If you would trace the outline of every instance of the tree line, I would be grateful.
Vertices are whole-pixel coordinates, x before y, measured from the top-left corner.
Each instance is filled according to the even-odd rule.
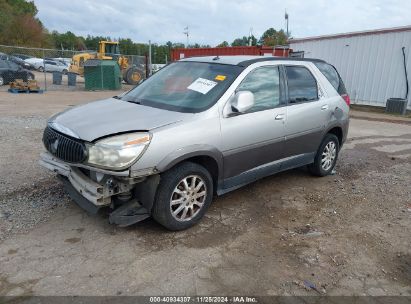
[[[64,50],[84,51],[89,50],[97,50],[99,41],[104,40],[112,41],[114,40],[119,41],[121,52],[126,55],[146,55],[149,51],[149,47],[147,43],[138,43],[134,42],[129,38],[120,38],[88,35],[87,37],[78,36],[68,30],[66,33],[60,33],[56,31],[49,32],[37,17],[38,10],[33,1],[21,0],[0,0],[0,44],[29,47],[54,48]],[[276,31],[273,27],[264,32],[262,36],[258,39],[253,35],[234,39],[231,43],[224,41],[216,46],[219,47],[257,45],[273,46],[278,45],[282,45],[287,43],[287,36],[283,30]],[[164,63],[170,59],[170,50],[173,48],[184,48],[185,44],[168,41],[164,44],[152,44],[152,58],[154,63]],[[195,43],[187,46],[191,48],[205,48],[213,46]]]

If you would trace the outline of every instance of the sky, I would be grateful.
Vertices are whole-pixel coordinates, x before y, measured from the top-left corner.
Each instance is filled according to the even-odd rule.
[[[189,44],[198,43],[214,46],[225,40],[231,43],[236,38],[249,35],[251,29],[255,37],[259,38],[265,30],[271,27],[278,29],[285,28],[284,14],[286,9],[289,16],[289,28],[292,37],[297,38],[409,25],[411,25],[411,0],[338,0],[228,0],[130,0],[126,1],[104,0],[34,0],[39,11],[38,16],[48,30],[56,30],[60,32],[70,31],[78,35],[108,36],[114,39],[121,38],[130,38],[134,41],[146,43],[150,40],[154,43],[162,44],[168,41],[185,43],[184,27],[189,27]]]

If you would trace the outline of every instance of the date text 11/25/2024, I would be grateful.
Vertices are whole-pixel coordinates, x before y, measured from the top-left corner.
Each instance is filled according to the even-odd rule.
[[[171,297],[163,296],[157,297],[150,297],[149,299],[150,303],[258,303],[258,299],[254,297],[240,296],[234,296],[230,297],[224,296],[197,296],[193,297],[183,296],[169,296]]]

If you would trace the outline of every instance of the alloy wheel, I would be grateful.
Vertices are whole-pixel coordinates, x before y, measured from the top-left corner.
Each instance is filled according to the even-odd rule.
[[[189,221],[197,215],[204,205],[205,199],[206,201],[207,190],[205,181],[198,175],[191,175],[182,179],[177,185],[173,191],[170,200],[170,210],[173,217],[175,219],[178,221]]]
[[[321,159],[321,166],[324,171],[328,171],[333,165],[336,158],[337,152],[336,144],[332,141],[328,142],[323,151]]]

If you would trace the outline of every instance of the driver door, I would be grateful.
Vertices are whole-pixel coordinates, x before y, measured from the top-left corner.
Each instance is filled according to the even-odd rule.
[[[228,188],[241,183],[241,179],[239,175],[246,172],[251,174],[257,167],[270,164],[271,169],[275,170],[275,161],[282,158],[285,142],[285,130],[284,126],[286,117],[286,109],[282,92],[281,80],[279,67],[271,65],[256,68],[249,73],[239,85],[236,91],[251,91],[254,95],[255,103],[253,107],[244,113],[234,113],[222,118],[221,125],[224,165],[224,188]]]

